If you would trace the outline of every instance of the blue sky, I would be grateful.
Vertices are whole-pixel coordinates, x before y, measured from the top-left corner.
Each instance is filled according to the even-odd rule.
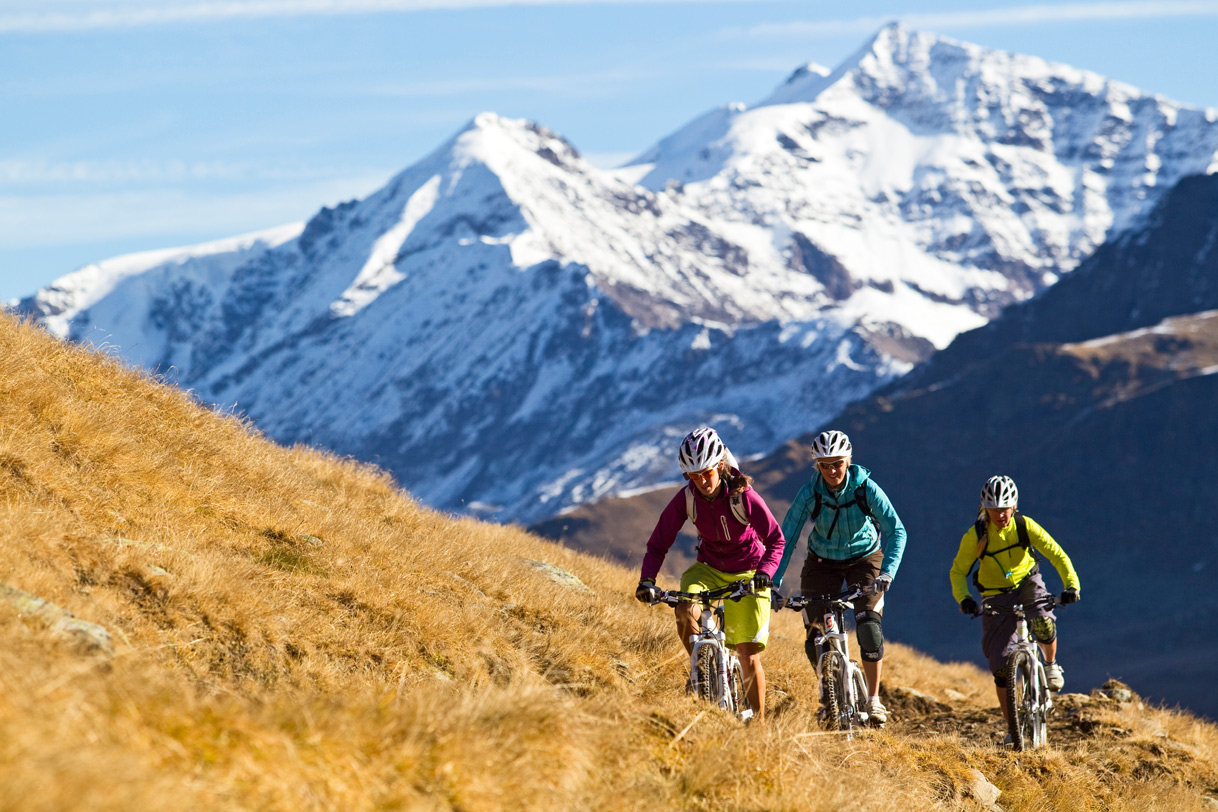
[[[619,164],[711,107],[734,101],[757,102],[799,65],[813,61],[833,68],[890,20],[990,47],[1034,55],[1097,72],[1190,105],[1218,108],[1218,0],[1007,3],[936,1],[836,3],[773,0],[206,0],[0,0],[0,301],[21,296],[84,264],[124,253],[196,243],[306,219],[322,206],[365,195],[434,149],[482,110],[531,119],[559,133],[600,166]]]

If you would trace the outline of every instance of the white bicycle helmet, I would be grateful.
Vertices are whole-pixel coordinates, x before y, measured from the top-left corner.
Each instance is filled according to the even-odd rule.
[[[848,437],[845,433],[835,430],[820,432],[813,442],[811,448],[813,457],[817,459],[852,457],[852,447]]]
[[[981,502],[983,507],[998,509],[1016,507],[1018,502],[1018,490],[1013,480],[1007,476],[998,475],[990,477],[984,485],[981,491]]]
[[[726,447],[713,428],[704,427],[695,430],[687,435],[682,442],[679,450],[678,459],[681,470],[687,474],[708,469],[719,463],[727,454]]]

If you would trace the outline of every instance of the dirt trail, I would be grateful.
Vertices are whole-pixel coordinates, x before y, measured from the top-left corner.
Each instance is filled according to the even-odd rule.
[[[1005,724],[999,707],[979,708],[972,704],[945,702],[925,694],[897,687],[883,692],[883,699],[890,712],[889,731],[900,735],[956,735],[965,743],[975,746],[1001,745],[1006,734]],[[1091,739],[1104,732],[1120,736],[1128,732],[1111,722],[1111,713],[1125,705],[1140,702],[1139,698],[1123,684],[1113,680],[1089,694],[1068,693],[1057,696],[1049,720],[1048,740],[1051,746],[1064,747]]]

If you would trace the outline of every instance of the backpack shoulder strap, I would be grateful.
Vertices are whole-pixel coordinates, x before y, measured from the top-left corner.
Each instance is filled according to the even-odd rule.
[[[1025,518],[1022,514],[1016,511],[1014,515],[1018,537],[1021,546],[1036,558],[1036,551],[1032,548]]]
[[[986,522],[983,517],[976,520],[974,527],[978,540],[974,555],[974,561],[979,560],[985,552],[985,549],[988,542]]]
[[[744,503],[743,496],[745,489],[744,489],[730,495],[730,503],[731,509],[736,519],[747,527],[751,526],[748,515],[746,506]]]
[[[875,517],[871,509],[867,499],[866,480],[858,486],[855,491],[855,502],[866,517],[874,522],[876,521]]]
[[[730,494],[729,503],[734,516],[738,521],[746,526],[751,526],[746,506],[743,499],[743,490]],[[686,485],[684,489],[687,518],[691,523],[696,521],[696,509],[697,501],[694,494],[692,481]]]
[[[867,479],[856,488],[855,495],[855,502],[858,506],[863,514],[873,525],[878,537],[881,533],[879,522],[872,511],[868,502],[866,486]]]
[[[822,497],[819,491],[814,490],[815,502],[812,510],[809,514],[809,518],[814,524],[822,508]]]

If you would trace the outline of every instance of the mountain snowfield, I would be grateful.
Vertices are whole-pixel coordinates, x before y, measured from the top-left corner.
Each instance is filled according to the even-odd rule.
[[[307,442],[378,463],[429,505],[528,522],[587,501],[675,478],[672,450],[681,435],[703,422],[717,426],[739,457],[767,452],[905,372],[956,336],[1053,283],[1111,234],[1133,226],[1177,179],[1211,170],[1218,150],[1218,111],[1191,109],[1069,67],[992,51],[892,25],[831,73],[802,68],[762,103],[713,110],[617,171],[596,170],[565,140],[537,125],[487,113],[370,197],[319,212],[308,224],[174,252],[118,258],[72,273],[17,305],[60,336],[108,344],[130,361],[166,375],[211,402],[241,411],[279,442]]]

